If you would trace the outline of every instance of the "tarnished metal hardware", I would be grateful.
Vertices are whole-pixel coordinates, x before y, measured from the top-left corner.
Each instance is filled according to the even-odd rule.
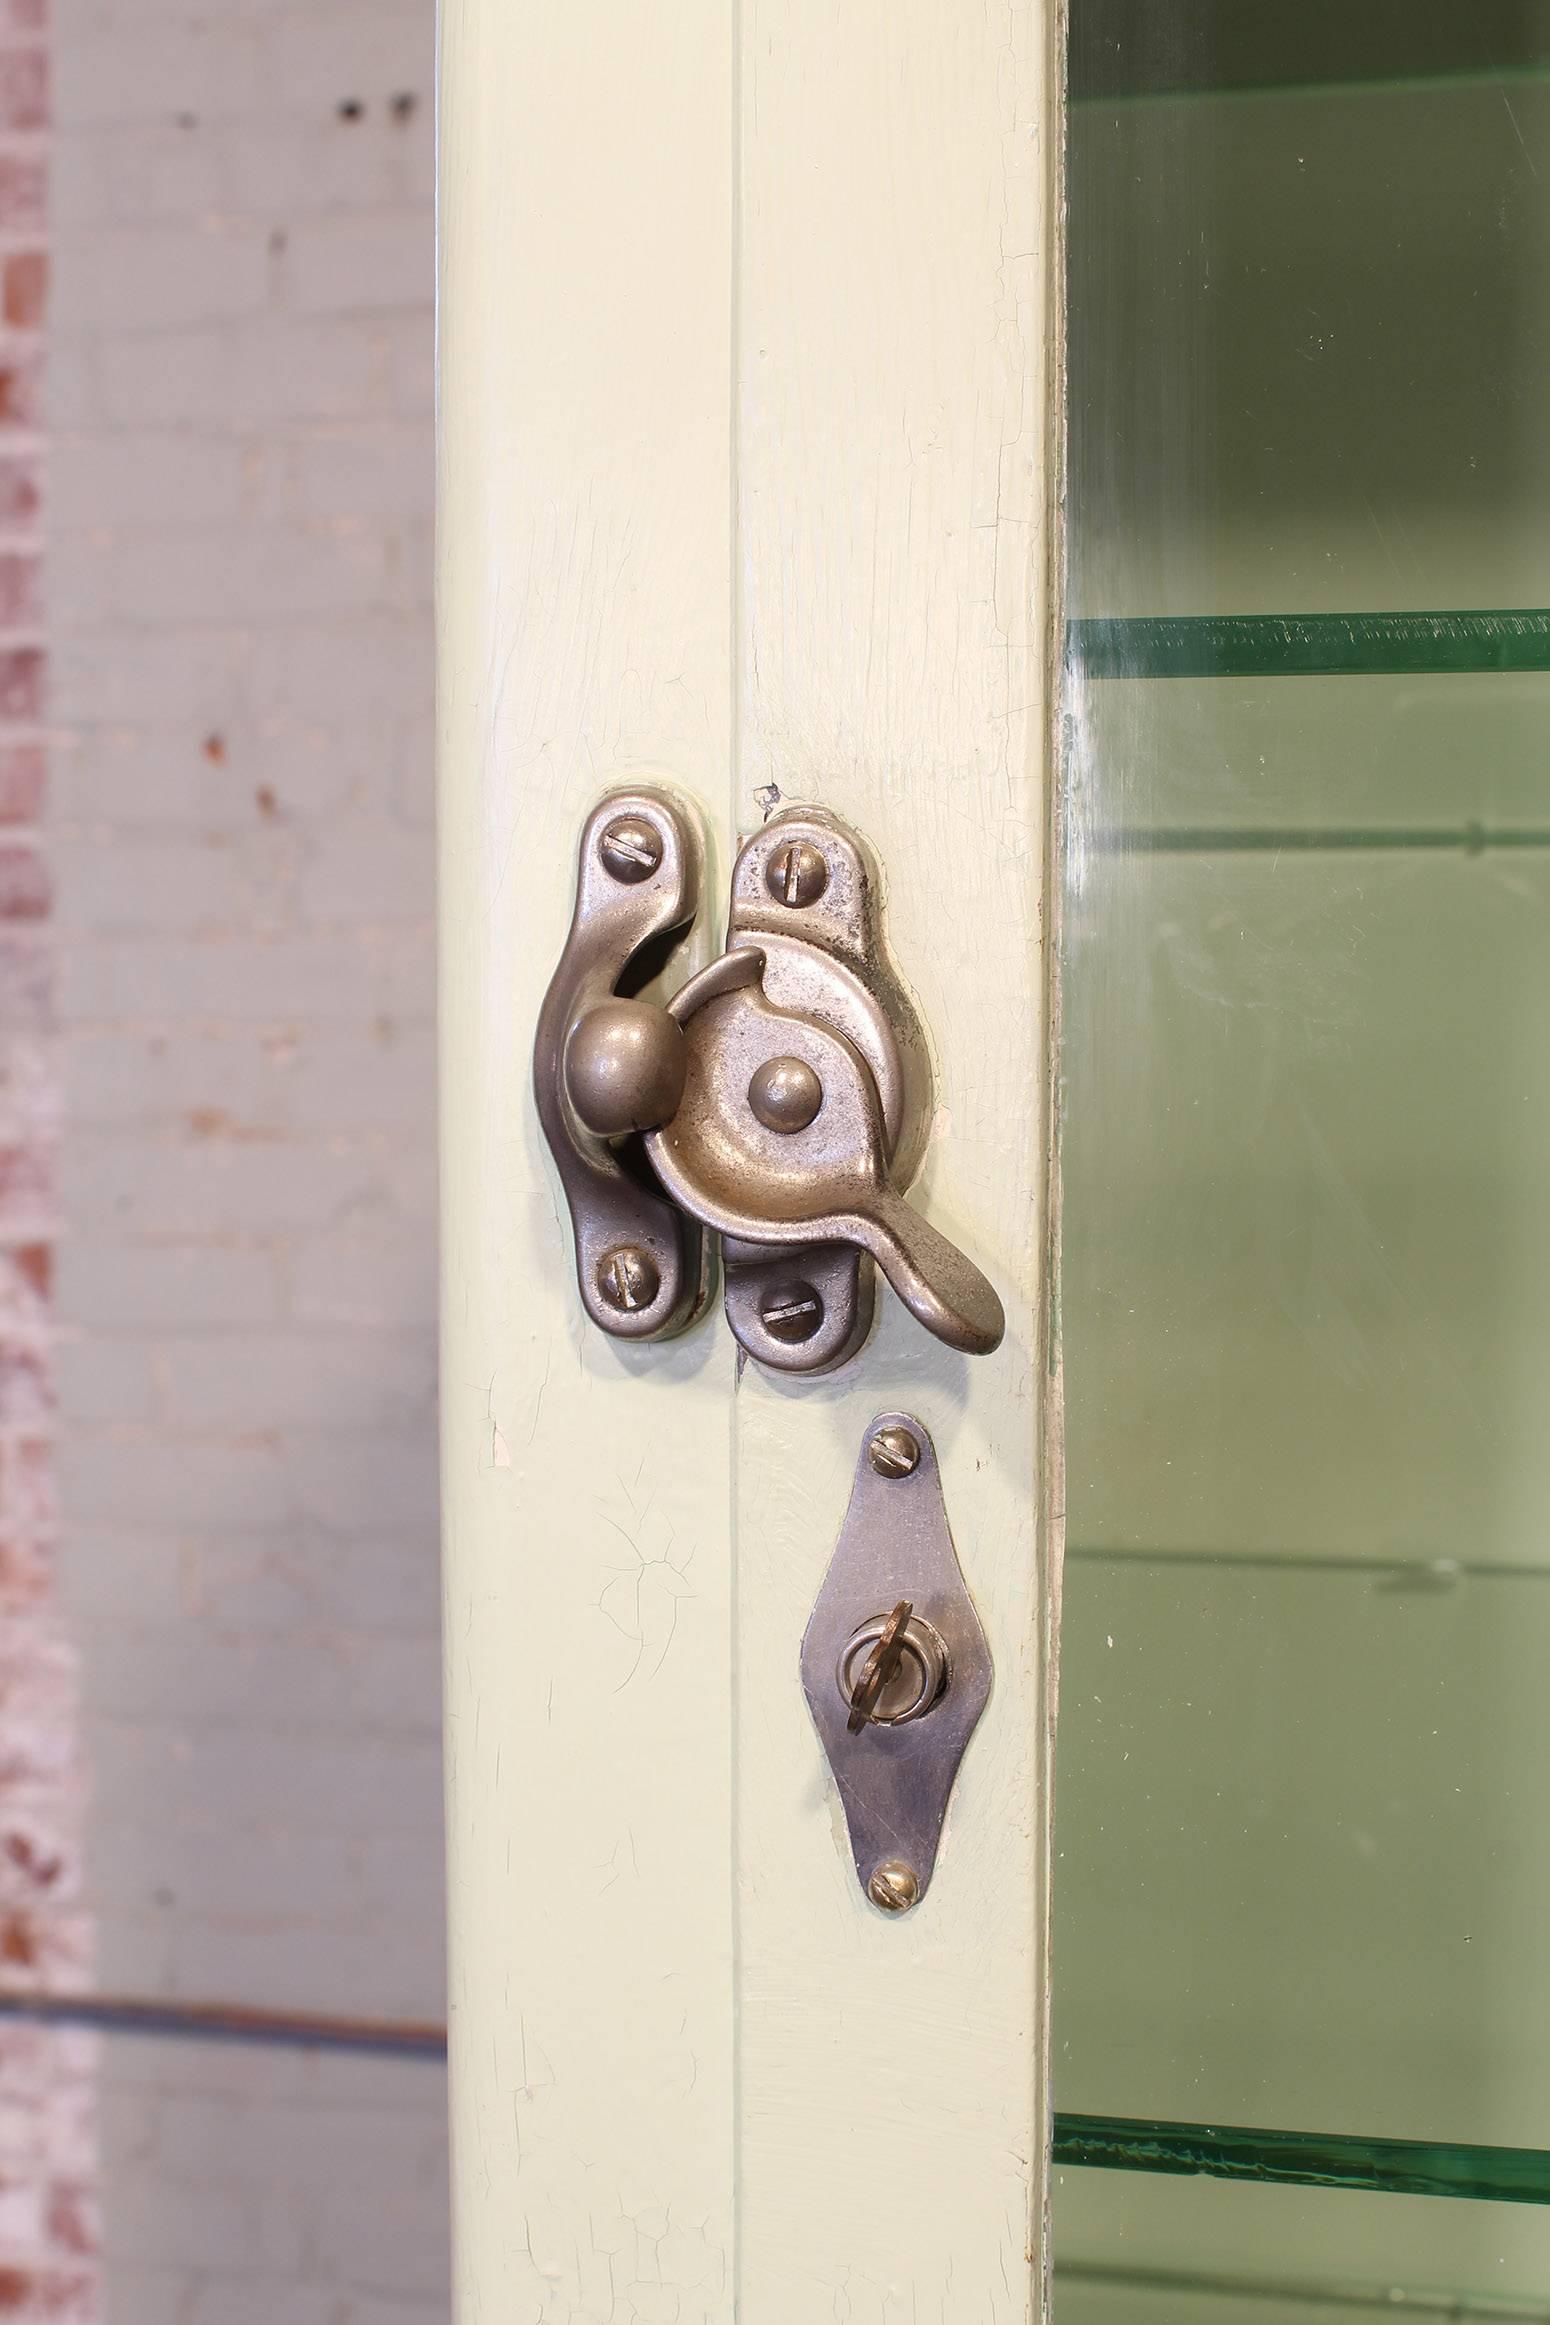
[[[742,1346],[765,1366],[791,1372],[831,1371],[863,1343],[873,1318],[872,1260],[921,1322],[951,1346],[976,1354],[995,1348],[1005,1326],[999,1298],[978,1268],[903,1199],[923,1156],[933,1104],[924,1031],[883,944],[877,873],[864,843],[832,815],[791,809],[746,841],[733,869],[727,950],[661,1006],[625,990],[629,959],[690,914],[692,819],[656,787],[612,795],[593,815],[583,839],[575,923],[541,1023],[535,1066],[541,1114],[572,1205],[584,1298],[603,1329],[648,1338],[679,1327],[695,1310],[685,1293],[687,1247],[671,1280],[659,1209],[664,1204],[725,1238],[726,1313]],[[626,1191],[652,1210],[627,1233],[618,1216]],[[607,1218],[583,1223],[594,1189],[606,1199]],[[595,912],[608,920],[601,945],[589,923]]]
[[[703,1308],[707,1294],[705,1244],[700,1222],[665,1194],[646,1165],[638,1135],[590,1126],[573,1104],[562,1061],[578,1029],[596,1011],[609,1009],[649,949],[687,933],[701,907],[705,848],[698,822],[683,801],[653,785],[605,797],[588,820],[580,844],[575,905],[569,936],[540,1013],[534,1049],[534,1091],[540,1121],[560,1176],[571,1214],[581,1298],[591,1319],[617,1338],[656,1339],[681,1329]],[[664,1095],[659,1083],[649,1091],[655,1101]]]
[[[932,1878],[945,1813],[963,1753],[989,1697],[991,1679],[990,1649],[953,1548],[933,1441],[920,1422],[907,1414],[884,1414],[867,1430],[843,1527],[803,1640],[801,1666],[805,1696],[841,1797],[858,1880],[871,1902],[890,1914],[906,1911],[923,1896]],[[914,1448],[909,1467],[890,1466],[904,1447]]]

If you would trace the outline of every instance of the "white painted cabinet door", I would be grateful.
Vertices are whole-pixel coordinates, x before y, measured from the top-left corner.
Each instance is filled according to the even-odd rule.
[[[1042,2312],[1047,2131],[1045,1936],[1057,1489],[1047,1314],[1049,1011],[1045,898],[1054,620],[1058,97],[1053,0],[987,11],[939,0],[444,0],[442,34],[440,588],[446,1654],[457,2312],[460,2325],[915,2325],[1027,2320]],[[971,1360],[938,1345],[885,1293],[871,1344],[832,1378],[782,1383],[738,1363],[720,1308],[672,1344],[627,1348],[583,1319],[561,1199],[529,1094],[533,1023],[568,924],[580,825],[606,787],[651,776],[692,794],[716,834],[715,900],[737,843],[776,801],[823,804],[858,826],[884,862],[890,943],[930,1028],[938,1108],[917,1202],[993,1276],[1008,1309],[1003,1347]],[[914,1913],[889,1918],[862,1897],[798,1675],[800,1638],[836,1539],[868,1418],[902,1406],[934,1433],[957,1549],[992,1645],[994,1691],[957,1781],[933,1886]]]

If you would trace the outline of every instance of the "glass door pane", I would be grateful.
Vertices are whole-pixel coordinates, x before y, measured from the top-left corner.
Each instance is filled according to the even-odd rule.
[[[1072,24],[1070,639],[1067,696],[1063,1326],[1070,1478],[1056,1840],[1057,2253],[1063,2317],[1280,2315],[1281,2300],[1338,2307],[1409,2267],[1449,2298],[1540,2297],[1550,2247],[1550,1833],[1538,1799],[1550,1743],[1550,707],[1550,9],[1250,11],[1076,0]],[[1321,2182],[1321,2190],[1201,2186],[1188,2169]],[[1449,2188],[1467,2202],[1345,2193],[1354,2186]]]

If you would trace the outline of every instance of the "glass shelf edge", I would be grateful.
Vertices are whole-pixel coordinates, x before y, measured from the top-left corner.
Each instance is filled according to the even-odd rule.
[[[1399,2284],[1176,2268],[1057,2258],[1054,2269],[1055,2284],[1087,2284],[1144,2292],[1223,2297],[1239,2301],[1287,2303],[1302,2306],[1381,2310],[1388,2314],[1434,2316],[1457,2320],[1513,2320],[1525,2325],[1550,2325],[1550,2306],[1537,2299],[1504,2294],[1470,2293]]]
[[[1506,608],[1298,614],[1084,617],[1067,623],[1066,658],[1068,677],[1077,682],[1098,680],[1402,675],[1413,676],[1550,672],[1550,608]]]
[[[1108,2169],[1179,2176],[1207,2176],[1243,2182],[1550,2205],[1550,2150],[1428,2142],[1055,2112],[1053,2161],[1059,2167]]]

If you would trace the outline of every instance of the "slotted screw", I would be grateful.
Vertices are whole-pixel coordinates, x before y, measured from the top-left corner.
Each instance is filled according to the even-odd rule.
[[[913,1432],[896,1425],[879,1430],[868,1445],[868,1460],[875,1473],[888,1478],[903,1478],[913,1473],[921,1459],[921,1447]]]
[[[661,1281],[659,1268],[649,1252],[637,1245],[621,1245],[606,1253],[599,1265],[597,1279],[599,1292],[608,1305],[620,1312],[631,1313],[649,1307],[658,1295]]]
[[[775,900],[793,908],[807,908],[820,898],[828,884],[829,870],[825,857],[817,847],[805,840],[792,840],[781,845],[771,854],[766,871],[766,885]]]
[[[920,1893],[919,1881],[914,1869],[901,1859],[890,1859],[882,1862],[874,1870],[867,1884],[867,1895],[872,1902],[884,1911],[895,1913],[908,1911],[918,1900]]]
[[[774,1340],[787,1345],[799,1345],[813,1338],[824,1322],[824,1307],[820,1296],[812,1285],[803,1280],[772,1286],[761,1301],[759,1312],[764,1327]]]
[[[604,866],[613,878],[624,884],[637,884],[652,875],[661,866],[663,845],[659,831],[646,817],[627,814],[616,817],[604,828],[599,841],[599,855]]]

